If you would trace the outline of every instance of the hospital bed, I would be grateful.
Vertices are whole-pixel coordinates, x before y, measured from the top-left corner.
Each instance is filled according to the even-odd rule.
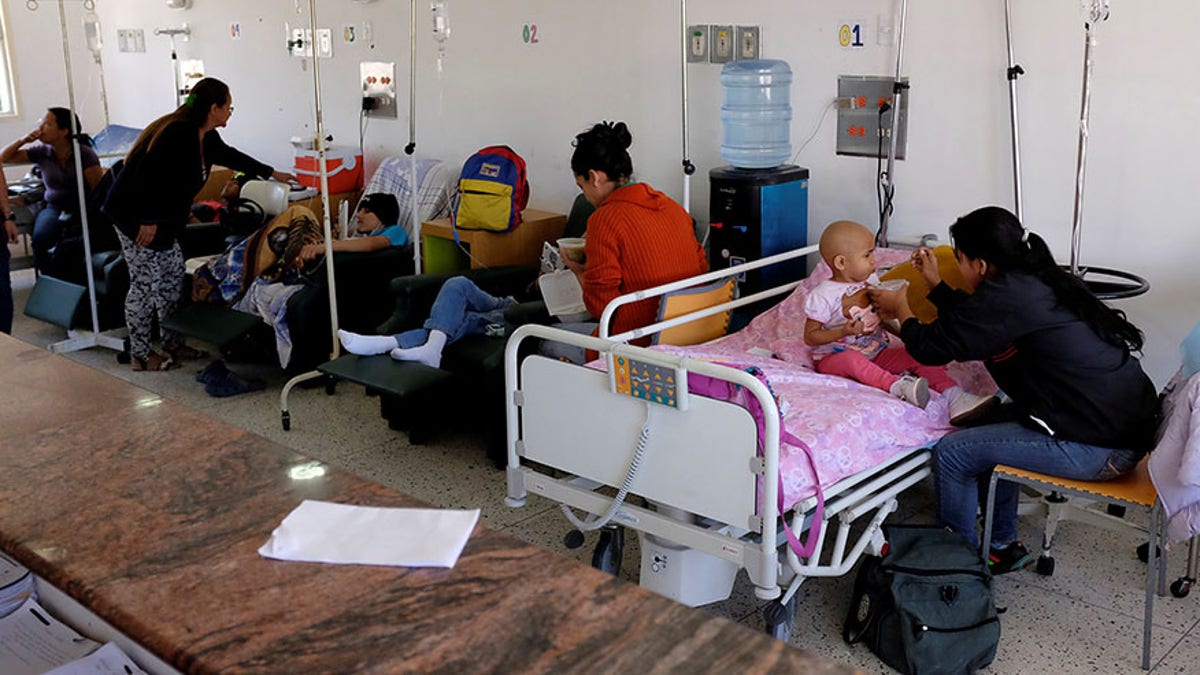
[[[930,474],[929,445],[950,429],[945,402],[936,394],[924,411],[856,382],[814,373],[803,351],[803,321],[794,316],[806,291],[830,273],[823,265],[809,278],[616,336],[583,336],[544,326],[523,326],[512,335],[506,351],[508,449],[507,505],[523,506],[529,492],[559,502],[579,529],[619,526],[635,529],[642,538],[641,585],[693,606],[727,599],[738,570],[745,569],[759,599],[770,600],[763,615],[767,632],[786,640],[793,624],[795,592],[806,578],[845,575],[865,552],[878,554],[883,542],[880,524],[898,507],[898,495]],[[670,327],[789,292],[790,297],[733,335],[699,346],[642,348],[627,343]],[[813,246],[616,299],[605,311],[600,325],[606,327],[615,307],[815,253]],[[536,356],[518,357],[528,339],[553,340],[597,351],[601,358],[585,367]],[[668,395],[638,388],[642,378],[665,384]],[[718,391],[725,387],[735,402],[695,394],[695,390]],[[964,369],[950,372],[961,383],[979,375]],[[852,526],[865,520],[865,527],[852,536]],[[779,442],[790,430],[794,443]],[[986,390],[986,381],[968,387]],[[757,406],[761,423],[750,413]],[[589,514],[583,520],[572,509]]]

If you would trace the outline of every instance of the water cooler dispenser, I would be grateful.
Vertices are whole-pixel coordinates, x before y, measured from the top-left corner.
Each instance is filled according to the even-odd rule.
[[[742,169],[728,166],[710,171],[710,213],[709,258],[710,269],[717,270],[805,246],[808,242],[807,214],[809,170],[791,164],[769,169]],[[807,269],[804,258],[746,273],[739,292],[743,297],[768,288],[805,277]]]
[[[790,129],[791,112],[790,97],[791,70],[786,62],[778,60],[747,60],[728,63],[722,69],[721,79],[724,94],[721,115],[723,125],[722,158],[732,165],[710,171],[710,216],[709,257],[710,269],[718,270],[807,245],[808,170],[785,163],[791,158]],[[742,297],[776,285],[801,278],[806,273],[806,261],[798,260],[747,273],[739,286]]]

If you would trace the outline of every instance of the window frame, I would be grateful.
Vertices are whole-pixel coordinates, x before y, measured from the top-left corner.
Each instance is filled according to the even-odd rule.
[[[16,74],[13,64],[13,60],[9,27],[8,0],[0,0],[0,58],[2,62],[0,66],[0,119],[18,118],[20,114],[20,108],[17,91]],[[5,97],[9,103],[9,109],[5,110],[3,106]]]

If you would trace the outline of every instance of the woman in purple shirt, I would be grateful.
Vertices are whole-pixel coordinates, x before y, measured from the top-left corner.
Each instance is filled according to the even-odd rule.
[[[32,240],[35,264],[42,273],[54,273],[50,250],[59,243],[69,226],[79,227],[79,198],[71,132],[71,111],[65,108],[54,107],[49,109],[37,128],[0,151],[0,164],[31,163],[39,167],[45,188],[45,206],[36,216]],[[89,191],[99,182],[105,172],[76,116],[75,128],[80,130],[79,144],[85,182]]]

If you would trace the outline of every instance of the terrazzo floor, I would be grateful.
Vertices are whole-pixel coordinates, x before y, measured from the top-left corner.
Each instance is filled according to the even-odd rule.
[[[405,434],[391,431],[378,413],[378,403],[353,384],[339,383],[336,395],[327,396],[322,388],[293,390],[290,400],[292,428],[285,433],[279,422],[279,393],[286,379],[277,367],[264,364],[228,364],[239,375],[265,378],[267,390],[228,398],[210,398],[192,377],[205,361],[164,373],[135,373],[117,362],[113,351],[95,349],[68,354],[71,358],[351,472],[444,508],[480,507],[485,524],[588,564],[596,534],[580,549],[568,550],[562,543],[569,526],[555,504],[532,495],[523,509],[504,506],[505,476],[488,460],[482,438],[471,433],[449,430],[427,445],[411,446]],[[1030,569],[996,578],[997,604],[1008,609],[1002,616],[1002,636],[996,660],[985,673],[1140,673],[1144,569],[1133,553],[1141,538],[1135,531],[1107,531],[1076,523],[1060,527],[1055,543],[1058,564],[1055,575],[1043,578]],[[863,646],[845,646],[840,635],[854,573],[835,579],[810,579],[800,588],[794,644],[868,672],[892,672]],[[1189,598],[1160,597],[1155,606],[1151,672],[1200,674],[1200,592]],[[66,337],[61,329],[23,316],[21,312],[34,281],[32,270],[12,274],[17,311],[13,336],[42,347]],[[744,574],[740,573],[731,598],[703,609],[761,630],[761,605]],[[932,523],[932,486],[926,482],[905,493],[893,522]],[[627,543],[622,576],[636,583],[639,552],[635,537]],[[1168,581],[1182,575],[1187,551],[1179,547],[1171,557]],[[1041,527],[1035,518],[1021,521],[1023,540],[1040,542]]]

